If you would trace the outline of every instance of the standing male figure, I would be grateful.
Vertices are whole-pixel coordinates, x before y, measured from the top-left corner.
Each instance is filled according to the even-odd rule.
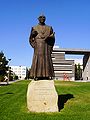
[[[42,16],[39,16],[38,21],[39,19],[39,22],[37,26],[32,27],[29,39],[29,41],[31,45],[34,49],[34,52],[32,64],[30,72],[30,77],[34,78],[35,79],[48,79],[53,77],[54,75],[53,65],[51,55],[55,41],[55,38],[52,27],[45,24],[46,17],[44,15],[40,15]]]

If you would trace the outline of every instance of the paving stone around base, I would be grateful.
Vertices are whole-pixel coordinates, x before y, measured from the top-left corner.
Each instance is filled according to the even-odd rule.
[[[29,111],[34,112],[58,112],[58,104],[57,106],[58,102],[58,96],[54,86],[54,81],[52,80],[40,80],[36,81],[32,80],[28,86],[27,95],[27,107]]]

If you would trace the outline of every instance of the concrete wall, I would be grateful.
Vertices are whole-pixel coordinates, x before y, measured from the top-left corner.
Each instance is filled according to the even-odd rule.
[[[87,53],[85,56],[84,54],[83,61],[83,75],[82,73],[83,80],[90,80],[90,57]]]
[[[68,80],[73,81],[75,79],[74,72],[74,60],[65,60],[65,52],[55,52],[55,49],[52,54],[52,59],[53,63],[54,71],[55,74],[54,79],[63,80]]]
[[[69,75],[70,79],[74,80],[75,79],[74,75],[75,73],[74,69],[75,71],[74,66],[74,60],[70,61],[65,60],[65,54],[69,54],[80,55],[84,55],[83,60],[83,65],[82,69],[83,67],[83,72],[82,74],[83,80],[90,80],[90,50],[84,49],[66,49],[57,47],[56,49],[55,46],[52,54],[52,55],[54,70],[55,74],[55,78],[60,79],[58,78],[62,79],[63,77],[63,73],[60,73],[64,71],[62,70],[67,71],[65,72]],[[71,69],[71,71],[69,70]],[[57,72],[58,71],[60,72]],[[69,72],[70,71],[70,74]]]

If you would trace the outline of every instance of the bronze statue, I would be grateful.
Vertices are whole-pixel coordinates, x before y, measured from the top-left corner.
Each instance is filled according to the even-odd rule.
[[[39,24],[36,26],[32,27],[29,39],[29,41],[31,45],[34,49],[34,53],[33,60],[30,72],[30,77],[36,79],[49,79],[53,77],[54,76],[54,72],[53,67],[51,55],[55,41],[55,38],[54,33],[52,27],[45,24],[46,17],[44,15],[40,15],[42,16],[39,16],[38,21],[39,19]]]

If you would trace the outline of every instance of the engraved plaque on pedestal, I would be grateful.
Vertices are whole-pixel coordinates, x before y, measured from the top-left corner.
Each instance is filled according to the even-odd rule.
[[[27,106],[29,110],[29,111],[36,112],[58,112],[58,104],[57,106],[58,100],[58,96],[54,86],[54,81],[52,80],[40,80],[38,81],[31,81],[29,85],[28,84],[27,99]]]

